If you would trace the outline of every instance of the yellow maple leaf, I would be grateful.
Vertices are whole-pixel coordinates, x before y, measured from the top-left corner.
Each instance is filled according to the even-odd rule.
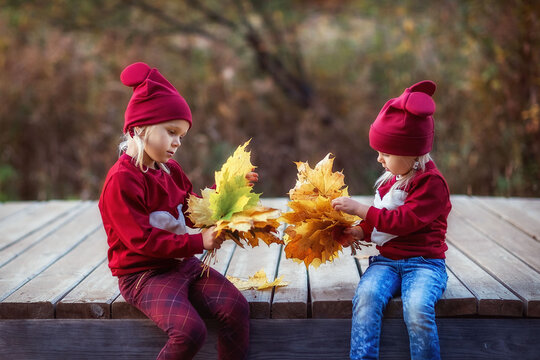
[[[250,157],[251,153],[245,150],[251,140],[249,140],[237,148],[231,156],[229,157],[220,170],[215,173],[216,189],[217,194],[221,191],[223,185],[230,181],[233,177],[241,176],[244,180],[246,174],[254,169],[256,167],[251,162]],[[245,185],[247,185],[247,180],[245,180]]]
[[[240,290],[256,289],[257,290],[270,289],[275,286],[278,287],[286,286],[289,284],[283,281],[283,276],[280,277],[269,283],[266,273],[262,268],[247,280],[245,280],[227,275],[227,279],[230,281]]]
[[[285,244],[284,250],[287,257],[299,262],[303,262],[306,267],[310,265],[317,267],[321,264],[335,259],[343,248],[331,235],[335,231],[352,226],[361,219],[356,216],[350,215],[334,209],[331,204],[331,200],[341,196],[348,196],[348,191],[344,181],[344,176],[342,172],[332,172],[334,158],[329,154],[312,169],[308,163],[297,162],[298,178],[294,188],[289,191],[290,200],[288,204],[291,211],[282,214],[280,219],[290,225],[285,230],[284,240]],[[353,253],[360,243],[351,248]]]
[[[214,223],[212,210],[210,208],[210,196],[213,192],[213,189],[205,188],[202,193],[200,198],[195,196],[190,196],[188,200],[188,207],[190,214],[189,216],[192,221],[196,227],[208,227],[213,225]]]
[[[312,169],[307,162],[296,162],[298,173],[298,178],[295,187],[289,191],[290,200],[309,200],[321,196],[332,199],[342,196],[348,196],[347,188],[344,182],[344,176],[342,172],[332,172],[334,158],[330,158],[331,154],[329,153]]]

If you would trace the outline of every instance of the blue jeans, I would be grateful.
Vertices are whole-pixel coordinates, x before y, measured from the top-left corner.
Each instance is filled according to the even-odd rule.
[[[378,359],[379,353],[379,344],[383,312],[390,299],[401,292],[404,320],[406,324],[409,336],[411,359],[440,359],[440,350],[435,315],[435,304],[442,295],[446,287],[447,275],[444,259],[429,259],[418,257],[400,260],[392,260],[379,255],[370,258],[370,265],[362,276],[353,299],[353,307],[350,359]]]

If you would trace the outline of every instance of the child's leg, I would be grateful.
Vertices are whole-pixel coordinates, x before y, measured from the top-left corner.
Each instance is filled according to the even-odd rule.
[[[219,321],[218,352],[220,360],[239,360],[246,359],[248,354],[249,340],[249,304],[237,288],[228,280],[222,275],[213,269],[210,269],[209,276],[205,274],[197,279],[192,285],[189,296],[191,301],[201,314],[207,314]]]
[[[121,292],[127,302],[135,306],[156,323],[156,325],[168,334],[169,339],[156,358],[160,360],[169,359],[192,359],[202,346],[206,337],[206,326],[196,310],[189,301],[188,294],[191,282],[199,275],[201,270],[200,266],[194,266],[191,260],[187,259],[166,272],[152,270],[137,274],[119,278],[119,284]],[[195,269],[199,269],[197,275]]]
[[[447,277],[444,260],[440,259],[426,259],[420,257],[408,259],[404,262],[402,281],[402,296],[404,316],[409,335],[411,359],[440,359],[440,352],[439,341],[435,319],[435,304],[442,295],[446,287]]]
[[[378,359],[379,353],[379,344],[383,312],[389,300],[399,291],[400,281],[400,277],[393,261],[381,256],[371,257],[369,266],[362,276],[353,299],[353,306],[350,359]]]

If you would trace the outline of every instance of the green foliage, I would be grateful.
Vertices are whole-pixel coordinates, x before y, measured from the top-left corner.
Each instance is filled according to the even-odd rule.
[[[257,186],[268,196],[285,196],[295,175],[294,161],[316,161],[330,151],[336,155],[336,167],[345,170],[351,194],[369,194],[380,169],[366,139],[370,124],[387,98],[398,96],[406,86],[428,77],[438,83],[434,158],[449,181],[452,192],[489,195],[540,196],[540,115],[539,106],[540,82],[540,2],[520,0],[488,2],[463,0],[447,2],[358,0],[341,2],[313,1],[152,1],[94,0],[10,1],[0,11],[0,128],[0,199],[98,198],[107,169],[116,159],[124,112],[131,90],[118,81],[119,72],[132,61],[144,61],[160,69],[187,99],[193,111],[194,123],[177,157],[198,190],[213,183],[213,173],[233,147],[251,137],[253,161],[258,164],[262,182]]]
[[[231,177],[230,180],[225,182],[218,193],[214,193],[210,195],[210,208],[213,213],[213,220],[230,220],[232,215],[235,213],[241,212],[245,209],[251,208],[257,205],[259,201],[260,194],[253,193],[251,187],[246,185],[246,179],[241,175],[237,176]]]

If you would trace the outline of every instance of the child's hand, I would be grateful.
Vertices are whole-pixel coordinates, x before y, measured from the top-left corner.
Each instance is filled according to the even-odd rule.
[[[357,213],[359,203],[356,201],[348,197],[339,197],[335,199],[331,203],[333,207],[336,210],[342,211],[349,214],[356,215]]]
[[[362,218],[365,218],[370,207],[369,205],[362,204],[354,200],[349,197],[339,197],[331,201],[332,206],[335,210],[339,210],[352,215],[356,215]]]
[[[352,226],[354,227],[346,228],[343,232],[347,235],[353,236],[351,237],[355,240],[363,240],[365,235],[363,229],[359,226]]]
[[[344,247],[347,247],[351,245],[354,240],[354,238],[350,235],[345,232],[348,228],[346,228],[342,226],[336,226],[332,231],[332,239],[340,244]]]
[[[203,248],[207,250],[220,249],[221,245],[224,240],[222,237],[216,237],[215,226],[213,226],[207,229],[203,229],[201,233],[203,238]]]
[[[245,177],[248,181],[249,182],[249,186],[253,186],[254,184],[252,183],[258,182],[258,173],[252,171],[252,172],[247,173]]]

